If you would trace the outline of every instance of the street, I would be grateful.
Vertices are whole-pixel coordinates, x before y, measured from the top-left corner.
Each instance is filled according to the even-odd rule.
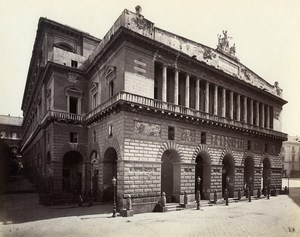
[[[300,180],[290,181],[290,195],[279,195],[275,197],[271,196],[269,200],[265,198],[258,200],[254,197],[251,202],[246,201],[238,202],[231,202],[229,206],[222,205],[202,206],[200,211],[192,209],[162,213],[152,213],[138,214],[128,218],[122,217],[112,218],[112,205],[96,205],[89,207],[85,206],[79,207],[75,205],[71,206],[64,206],[64,205],[48,207],[39,205],[37,195],[35,194],[13,194],[0,196],[1,201],[0,224],[0,236],[29,236],[33,237],[38,236],[82,236],[86,237],[91,236],[103,236],[107,237],[118,236],[165,236],[244,236],[300,236],[300,224],[299,220],[300,212],[299,204],[300,188],[292,186],[297,186]]]

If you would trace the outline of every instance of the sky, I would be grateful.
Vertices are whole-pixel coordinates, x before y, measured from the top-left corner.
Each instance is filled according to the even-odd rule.
[[[282,120],[282,131],[291,135],[300,135],[300,15],[300,0],[294,0],[283,1],[279,0],[225,0],[186,0],[182,1],[170,0],[121,0],[25,0],[0,0],[0,114],[9,114],[13,116],[22,116],[21,105],[39,17],[44,17],[76,28],[99,38],[103,37],[124,9],[135,11],[135,6],[139,4],[142,8],[142,16],[155,23],[155,26],[216,49],[217,41],[217,35],[222,33],[222,30],[227,30],[232,39],[230,43],[236,43],[236,55],[244,65],[272,84],[277,80],[283,91],[283,98],[289,102],[283,107]]]

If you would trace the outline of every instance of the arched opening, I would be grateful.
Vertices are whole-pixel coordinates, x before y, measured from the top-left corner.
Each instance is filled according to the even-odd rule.
[[[113,190],[112,180],[114,176],[117,180],[118,183],[117,170],[117,153],[115,149],[111,147],[106,150],[104,154],[103,167],[103,201],[113,201],[114,189]]]
[[[62,185],[63,193],[69,194],[73,194],[73,193],[77,194],[81,194],[82,192],[82,182],[83,176],[82,178],[83,168],[83,159],[80,153],[76,151],[69,151],[64,155],[63,160],[63,164],[62,177],[63,177],[62,181]]]
[[[162,157],[161,172],[161,193],[165,191],[167,203],[168,202],[179,202],[180,194],[180,173],[181,175],[180,168],[180,161],[179,154],[174,150],[167,150],[163,153]]]
[[[229,197],[233,197],[234,195],[234,173],[234,160],[232,156],[231,155],[227,155],[223,158],[222,165],[222,194],[224,198],[224,193],[225,189],[227,189]]]
[[[254,176],[254,161],[252,157],[247,157],[244,162],[244,187],[246,188],[251,187],[251,195],[253,195]],[[251,179],[250,178],[251,176]],[[250,182],[251,181],[251,184]]]
[[[94,201],[97,201],[99,197],[99,180],[98,159],[98,154],[96,150],[92,151],[90,158],[90,162],[91,166],[90,173],[91,189],[91,195]]]
[[[211,170],[210,159],[207,153],[199,153],[197,157],[196,158],[195,177],[195,192],[196,194],[198,187],[200,190],[201,198],[201,199],[208,200],[210,199],[210,195],[211,175]],[[198,186],[197,179],[199,176],[201,179],[199,187]]]
[[[262,188],[263,194],[268,186],[268,178],[270,178],[271,172],[271,166],[269,158],[264,158],[263,163],[263,171],[262,180],[263,178],[262,183]]]

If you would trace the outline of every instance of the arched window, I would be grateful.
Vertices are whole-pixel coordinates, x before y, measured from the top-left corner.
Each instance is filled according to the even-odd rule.
[[[60,42],[55,44],[54,43],[54,47],[56,47],[64,50],[67,51],[75,53],[75,49],[70,45],[66,43],[62,42]]]

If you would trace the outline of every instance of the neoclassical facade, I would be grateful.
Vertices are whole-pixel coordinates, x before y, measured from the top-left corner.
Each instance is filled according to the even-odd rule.
[[[166,192],[167,202],[182,202],[185,191],[190,201],[194,200],[197,187],[196,178],[202,178],[199,186],[202,199],[211,199],[216,190],[218,198],[222,198],[225,188],[229,190],[230,197],[236,197],[239,189],[243,190],[247,185],[251,185],[254,195],[258,189],[265,189],[269,177],[271,186],[277,190],[281,189],[281,179],[282,163],[280,154],[282,143],[288,136],[281,132],[281,116],[282,106],[287,103],[282,97],[282,92],[277,83],[271,85],[241,63],[235,55],[235,44],[230,47],[226,30],[219,36],[217,50],[158,28],[141,14],[139,6],[135,13],[125,9],[102,40],[75,29],[44,18],[40,18],[25,89],[22,106],[24,112],[22,153],[26,161],[25,165],[28,174],[34,180],[43,180],[51,177],[53,184],[53,197],[60,200],[70,198],[75,191],[85,196],[92,195],[95,200],[104,202],[111,201],[113,196],[112,177],[117,177],[117,198],[132,196],[134,212],[152,211],[161,196],[162,192]]]

